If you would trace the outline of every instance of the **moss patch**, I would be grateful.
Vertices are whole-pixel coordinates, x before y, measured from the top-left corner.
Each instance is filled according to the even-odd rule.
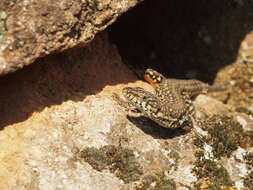
[[[252,171],[248,173],[246,177],[243,178],[243,180],[244,186],[250,189],[253,189],[253,171]],[[253,152],[249,152],[251,153],[246,154],[244,157],[245,160],[247,165],[251,171],[253,168]]]
[[[244,186],[250,189],[253,189],[253,171],[251,172],[244,178],[243,179]]]
[[[224,116],[214,116],[209,119],[204,127],[202,126],[204,130],[208,131],[208,136],[203,138],[202,141],[199,139],[195,139],[194,142],[195,145],[200,148],[195,154],[196,158],[195,166],[193,169],[193,173],[198,177],[198,183],[194,186],[198,189],[203,189],[203,187],[213,190],[226,189],[236,189],[233,182],[230,177],[226,169],[222,165],[220,161],[219,161],[221,157],[225,157],[229,158],[233,151],[237,150],[238,147],[246,148],[253,145],[253,132],[245,132],[239,122],[235,121],[233,118]],[[215,159],[206,159],[205,154],[204,145],[205,143],[212,147],[212,152]],[[253,153],[249,153],[244,156],[244,161],[245,160],[250,169],[253,168]],[[247,177],[243,178],[244,182],[244,186],[253,189],[250,185],[252,182],[253,173],[251,171]]]
[[[106,156],[105,152],[102,152],[101,150],[91,147],[93,148],[87,148],[83,150],[82,149],[81,155],[83,159],[87,162],[95,169],[99,171],[100,171],[106,168],[110,159]]]
[[[204,129],[202,130],[207,130],[209,135],[208,137],[204,139],[205,142],[213,148],[213,153],[216,158],[219,158],[224,156],[229,157],[230,157],[232,152],[236,150],[239,146],[243,148],[245,148],[248,146],[252,146],[253,144],[252,132],[244,132],[242,127],[239,122],[236,121],[232,118],[224,116],[214,116],[208,120],[207,123],[211,123],[211,125],[206,125]],[[203,142],[202,142],[198,139],[196,139],[194,144],[199,147],[203,148]]]
[[[138,190],[176,190],[176,186],[174,181],[170,179],[167,179],[165,175],[162,173],[158,173],[160,174],[155,174],[147,175],[142,179],[141,183],[136,186],[135,189]]]
[[[248,165],[250,169],[253,169],[253,152],[251,152],[247,154],[244,156],[245,161],[246,159],[246,164]]]
[[[204,151],[197,151],[195,155],[197,159],[195,163],[194,162],[195,167],[193,168],[193,172],[197,177],[200,181],[204,181],[208,189],[217,190],[221,189],[225,187],[233,187],[234,183],[231,179],[227,171],[221,164],[217,163],[213,160],[205,159],[204,155]],[[195,185],[197,189],[197,186],[200,190],[203,184],[199,183]]]
[[[133,150],[127,149],[128,148],[117,147],[112,145],[108,145],[103,147],[99,149],[95,148],[85,148],[85,149],[81,151],[81,157],[87,162],[95,169],[99,171],[103,170],[104,169],[108,169],[115,174],[126,183],[130,183],[129,182],[138,180],[140,175],[142,174],[142,172],[141,168],[134,155]]]
[[[178,161],[180,158],[179,153],[173,150],[171,150],[168,156],[175,161],[171,164],[170,165],[171,168],[174,167],[175,171],[178,169]]]
[[[5,25],[5,20],[6,20],[8,15],[6,11],[4,10],[0,10],[0,42],[2,42],[4,34],[6,30]]]

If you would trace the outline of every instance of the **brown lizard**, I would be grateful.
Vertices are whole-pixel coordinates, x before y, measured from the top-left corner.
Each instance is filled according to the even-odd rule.
[[[225,90],[225,88],[218,88],[214,86],[211,86],[198,80],[187,80],[169,79],[165,77],[161,74],[151,69],[146,69],[144,76],[145,80],[151,84],[155,88],[155,92],[154,94],[150,92],[146,91],[142,88],[138,87],[133,88],[131,87],[127,87],[123,89],[123,94],[131,108],[137,109],[141,115],[149,118],[163,127],[169,128],[173,128],[182,127],[186,129],[192,128],[193,124],[192,124],[195,112],[194,107],[191,100],[192,97],[202,93],[205,94],[208,92],[216,91]],[[140,116],[140,114],[129,114],[132,116]]]

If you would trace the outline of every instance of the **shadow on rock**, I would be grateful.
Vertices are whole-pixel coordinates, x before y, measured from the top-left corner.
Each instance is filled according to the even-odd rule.
[[[63,53],[53,54],[37,60],[36,63],[24,68],[23,69],[0,78],[0,130],[9,125],[24,121],[30,117],[35,112],[40,112],[46,107],[50,107],[54,105],[59,105],[63,102],[70,100],[75,101],[83,101],[86,96],[98,93],[107,85],[116,85],[122,83],[134,82],[136,78],[132,73],[125,65],[123,65],[120,57],[117,52],[117,48],[108,42],[106,33],[100,33],[87,47],[79,48],[74,48]]]
[[[128,120],[130,121],[137,127],[147,134],[151,135],[153,138],[162,139],[170,139],[179,136],[184,135],[188,132],[187,131],[181,128],[167,128],[159,126],[158,124],[151,120],[147,118],[142,116],[140,117],[133,117],[127,116]]]

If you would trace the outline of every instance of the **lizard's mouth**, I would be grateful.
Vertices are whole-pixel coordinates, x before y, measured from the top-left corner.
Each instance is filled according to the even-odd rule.
[[[151,79],[153,78],[148,74],[146,74],[148,73],[144,74],[144,78],[153,88],[157,88],[158,86],[158,85],[155,79]]]

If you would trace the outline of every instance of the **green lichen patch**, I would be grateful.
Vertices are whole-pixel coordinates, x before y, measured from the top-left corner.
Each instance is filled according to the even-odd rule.
[[[147,175],[142,179],[141,183],[136,186],[135,189],[138,190],[176,190],[176,186],[174,181],[170,179],[167,178],[164,174],[165,173],[159,173],[157,174],[151,174]]]
[[[0,19],[5,20],[7,17],[8,16],[6,11],[2,10],[0,10]]]
[[[178,169],[178,161],[180,157],[178,152],[177,152],[173,150],[171,150],[169,154],[167,155],[175,161],[170,165],[171,168],[174,167],[175,171]]]
[[[106,153],[96,148],[90,147],[92,148],[87,148],[83,150],[82,149],[81,156],[87,162],[95,169],[99,171],[101,171],[106,168],[110,160],[107,156]]]
[[[251,172],[245,177],[243,179],[244,186],[250,189],[253,189],[253,171]]]
[[[253,152],[251,152],[249,153],[244,156],[244,160],[245,160],[247,165],[248,165],[250,169],[253,169]]]
[[[253,131],[249,131],[248,134],[250,140],[248,146],[253,147]]]
[[[18,41],[17,44],[18,47],[23,47],[25,44],[25,42],[23,41]]]
[[[204,181],[207,187],[208,185],[208,189],[219,190],[223,188],[224,187],[228,187],[232,188],[234,184],[234,183],[231,179],[227,171],[223,166],[223,165],[212,160],[206,159],[205,159],[204,155],[204,151],[200,150],[202,151],[197,151],[195,154],[196,158],[197,158],[194,164],[195,165],[192,171],[197,177],[199,182],[196,184],[196,188],[198,187],[200,188],[203,184],[199,183]]]
[[[209,136],[204,139],[205,142],[213,148],[213,153],[214,157],[219,158],[224,156],[229,157],[230,157],[232,152],[236,150],[239,146],[244,148],[252,145],[253,141],[251,132],[244,132],[242,127],[239,122],[235,121],[233,118],[224,116],[214,116],[207,121],[207,122],[212,124],[210,125],[206,125],[204,129],[204,130],[208,131]],[[204,143],[199,140],[195,140],[194,142],[196,146],[203,148]]]
[[[138,180],[140,175],[142,174],[142,172],[141,168],[134,155],[133,150],[121,147],[117,147],[112,145],[108,145],[103,147],[99,149],[95,148],[85,148],[85,149],[81,151],[81,157],[87,162],[95,169],[99,171],[103,170],[104,169],[108,169],[115,174],[126,183],[130,183],[129,182]]]
[[[6,20],[8,15],[6,11],[2,10],[0,10],[0,42],[2,42],[4,34],[6,30],[5,25],[5,20]]]
[[[203,189],[204,186],[207,189],[216,190],[231,189],[235,189],[234,183],[231,179],[227,171],[224,167],[219,160],[221,157],[225,157],[229,158],[233,151],[237,150],[238,147],[246,148],[247,147],[252,146],[253,140],[252,132],[243,131],[243,129],[239,122],[235,121],[233,118],[224,116],[214,116],[208,120],[209,125],[207,125],[202,129],[208,131],[208,136],[201,139],[195,139],[194,142],[195,145],[200,148],[195,154],[196,158],[196,162],[194,164],[193,173],[197,176],[198,180],[195,187],[198,189]],[[212,153],[213,155],[212,159],[205,157],[206,153],[204,148],[205,143],[212,147]],[[247,165],[252,165],[253,153],[250,153],[244,156]],[[245,187],[252,182],[251,174],[247,176],[249,177],[243,178]]]
[[[244,186],[250,189],[253,189],[253,171],[249,172],[244,178],[243,176],[243,180]],[[253,152],[250,152],[248,153],[244,156],[244,160],[245,160],[247,165],[250,171],[251,170],[253,169]]]
[[[2,41],[4,33],[5,33],[5,26],[4,21],[1,21],[0,19],[0,43]]]

